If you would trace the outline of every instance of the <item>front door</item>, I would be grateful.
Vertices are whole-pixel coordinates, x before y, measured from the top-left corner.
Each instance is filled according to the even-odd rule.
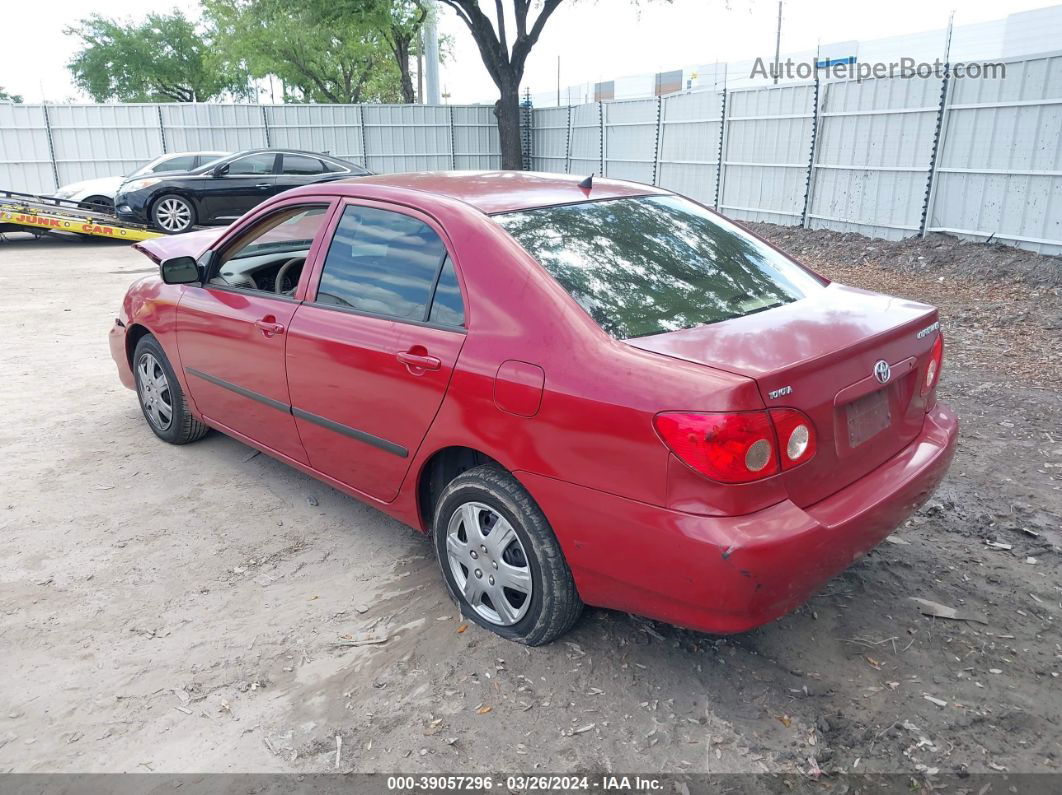
[[[308,463],[292,414],[285,373],[285,344],[304,284],[303,265],[312,254],[329,209],[329,204],[284,206],[264,217],[215,253],[211,273],[205,286],[187,288],[177,309],[177,345],[194,405],[209,419],[299,462]]]
[[[248,155],[230,162],[223,173],[209,179],[204,186],[205,193],[202,204],[206,211],[207,220],[214,221],[233,220],[274,195],[277,180],[276,169],[277,154],[267,152]]]
[[[349,204],[343,209],[313,292],[297,311],[287,335],[287,374],[293,414],[312,467],[379,500],[394,499],[413,458],[439,408],[465,338],[463,305],[452,259],[434,222],[412,211],[375,203]]]

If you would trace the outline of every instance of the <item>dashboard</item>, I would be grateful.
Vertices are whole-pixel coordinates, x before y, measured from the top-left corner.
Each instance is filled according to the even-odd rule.
[[[214,284],[250,289],[279,294],[293,294],[298,283],[309,249],[293,250],[281,253],[270,253],[244,257],[233,258],[223,263],[218,274],[209,281]]]

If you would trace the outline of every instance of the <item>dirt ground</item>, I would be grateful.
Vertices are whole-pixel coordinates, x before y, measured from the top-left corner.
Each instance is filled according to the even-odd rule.
[[[149,433],[132,394],[118,384],[105,337],[126,286],[151,264],[124,245],[10,235],[0,242],[0,279],[5,335],[0,428],[0,657],[0,772],[83,771],[724,772],[754,771],[1057,772],[1062,766],[1062,650],[1058,616],[1062,615],[1062,402],[1059,398],[1062,296],[1040,265],[962,276],[962,251],[954,243],[904,244],[764,228],[831,278],[940,304],[946,337],[942,398],[959,410],[963,436],[951,474],[934,499],[882,546],[834,580],[802,610],[757,631],[722,639],[591,608],[565,641],[536,650],[513,645],[457,618],[425,538],[324,485],[217,433],[184,448],[168,447]],[[338,636],[370,628],[389,637],[382,646],[336,646]],[[942,603],[977,621],[926,617],[909,596]],[[935,266],[916,259],[934,246]],[[970,249],[992,263],[992,248]]]

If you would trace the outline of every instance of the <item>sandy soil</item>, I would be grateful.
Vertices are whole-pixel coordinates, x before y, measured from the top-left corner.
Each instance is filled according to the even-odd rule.
[[[963,418],[963,438],[952,473],[935,499],[882,546],[832,582],[804,608],[768,627],[737,637],[713,638],[603,610],[589,610],[565,641],[532,651],[460,622],[445,593],[426,539],[370,509],[218,433],[185,448],[167,447],[148,432],[132,394],[118,384],[104,338],[125,287],[150,264],[131,249],[99,242],[39,240],[13,234],[0,242],[0,287],[6,338],[0,396],[0,526],[5,542],[0,553],[0,771],[332,771],[352,771],[883,771],[1057,771],[1062,767],[1060,605],[1062,401],[1032,376],[1017,378],[978,329],[986,314],[1042,314],[1044,295],[1030,307],[1017,289],[996,310],[979,305],[983,291],[959,278],[943,291],[935,273],[902,275],[904,294],[943,300],[949,350],[962,351],[960,366],[946,366],[942,391]],[[850,258],[840,247],[833,262],[814,263],[864,287],[895,286],[895,269]],[[986,623],[925,617],[910,595],[949,605]],[[382,646],[336,646],[338,636],[371,628],[389,637]],[[1060,332],[1043,327],[1057,356]]]

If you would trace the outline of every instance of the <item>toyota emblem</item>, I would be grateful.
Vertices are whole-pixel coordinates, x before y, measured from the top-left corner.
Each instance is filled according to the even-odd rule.
[[[888,382],[891,376],[891,369],[889,364],[884,360],[879,360],[874,364],[873,372],[875,377],[879,383],[884,384]]]

